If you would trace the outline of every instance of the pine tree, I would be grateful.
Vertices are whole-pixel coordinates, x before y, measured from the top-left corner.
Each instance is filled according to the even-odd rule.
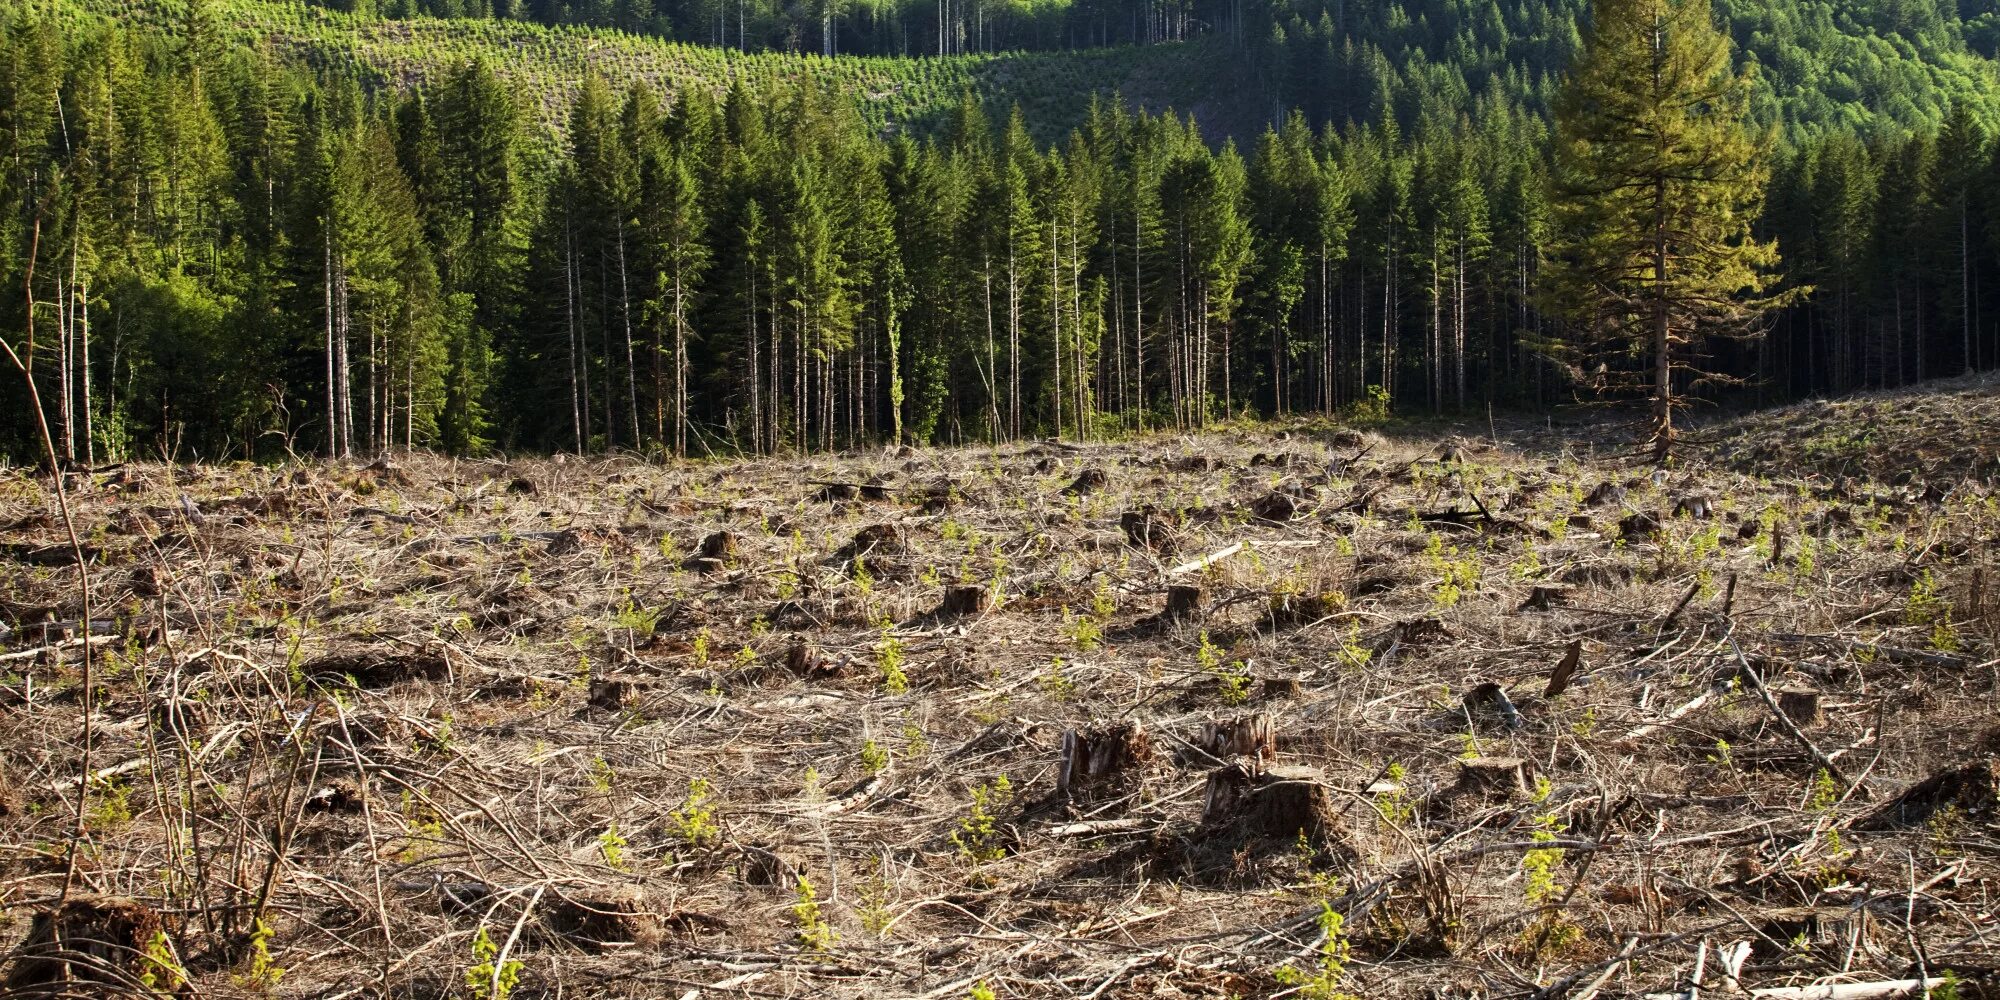
[[[1712,24],[1708,0],[1604,0],[1596,8],[1590,39],[1557,104],[1557,253],[1549,274],[1550,302],[1576,320],[1579,361],[1602,351],[1639,353],[1648,359],[1638,384],[1648,385],[1650,404],[1644,444],[1654,461],[1667,461],[1675,444],[1674,411],[1681,406],[1697,343],[1707,336],[1755,334],[1754,320],[1788,297],[1769,290],[1779,257],[1775,242],[1758,240],[1749,232],[1764,198],[1768,141],[1751,135],[1745,123],[1750,80],[1730,69],[1728,40]],[[1635,381],[1614,356],[1604,362],[1605,388],[1629,390]]]

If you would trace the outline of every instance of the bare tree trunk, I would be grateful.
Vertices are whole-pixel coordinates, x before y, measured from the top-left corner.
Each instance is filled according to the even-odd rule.
[[[574,263],[574,245],[566,221],[565,226],[565,248],[564,261],[566,325],[568,337],[568,352],[570,391],[573,428],[577,453],[581,456],[585,449],[586,433],[584,415],[586,405],[581,395],[579,375],[580,357],[576,316],[576,277]]]
[[[631,325],[631,315],[623,226],[622,219],[617,227],[617,244],[621,305],[627,380],[627,405],[633,444],[636,448],[643,443],[636,393],[636,371],[634,346]]]

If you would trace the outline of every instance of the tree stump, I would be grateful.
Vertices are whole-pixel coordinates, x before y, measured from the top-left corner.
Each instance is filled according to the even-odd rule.
[[[1796,725],[1803,728],[1818,724],[1823,719],[1818,690],[1807,687],[1791,686],[1776,689],[1772,692],[1781,712]]]
[[[990,591],[987,587],[978,585],[954,585],[946,588],[936,612],[937,618],[952,619],[977,616],[985,612],[990,605]]]
[[[1463,698],[1465,708],[1475,721],[1496,721],[1511,729],[1520,729],[1524,724],[1520,713],[1503,688],[1495,682],[1484,682],[1471,689]]]
[[[604,711],[616,711],[636,701],[640,694],[640,685],[637,679],[629,676],[611,675],[591,679],[587,702],[592,708]]]
[[[1204,726],[1199,745],[1206,752],[1217,758],[1240,756],[1261,759],[1272,759],[1277,754],[1271,718],[1268,714],[1260,712],[1222,720],[1209,720]]]
[[[689,561],[689,568],[705,573],[718,571],[724,568],[727,561],[736,556],[739,550],[739,539],[732,531],[720,530],[705,536],[699,543],[697,556]]]
[[[835,502],[855,499],[859,493],[858,488],[851,484],[829,484],[812,494],[811,499],[818,502]]]
[[[2000,779],[1992,760],[1979,760],[1957,768],[1937,773],[1911,786],[1878,809],[1853,824],[1855,830],[1883,830],[1924,823],[1939,811],[1948,807],[1958,809],[1969,815],[1991,809],[2000,797]]]
[[[1101,469],[1084,469],[1062,492],[1067,495],[1078,496],[1088,495],[1108,487],[1108,476]]]
[[[1298,513],[1298,504],[1295,498],[1285,493],[1274,491],[1258,498],[1250,504],[1250,512],[1258,519],[1266,522],[1279,523],[1289,522]]]
[[[1462,761],[1457,791],[1508,796],[1527,796],[1530,792],[1529,776],[1532,766],[1524,758],[1481,756]]]
[[[1082,729],[1068,729],[1063,732],[1057,783],[1057,796],[1069,799],[1087,799],[1103,789],[1122,790],[1130,784],[1136,771],[1155,757],[1151,738],[1136,720]]]
[[[1299,697],[1302,692],[1302,683],[1297,676],[1276,676],[1265,678],[1262,687],[1262,696],[1267,699],[1283,699]]]
[[[899,552],[903,549],[902,534],[894,524],[882,523],[866,527],[857,532],[849,544],[835,554],[840,561],[847,561],[872,555]]]
[[[558,899],[545,911],[544,926],[557,936],[593,951],[628,943],[647,948],[659,946],[664,936],[663,921],[650,907],[644,890],[636,886],[620,886],[607,889],[559,890]]]
[[[1318,849],[1352,857],[1352,850],[1340,826],[1332,795],[1319,772],[1309,768],[1283,767],[1258,770],[1243,764],[1233,764],[1211,772],[1205,786],[1202,825],[1214,833],[1237,839],[1261,840],[1289,845],[1297,842],[1301,836]]]
[[[15,953],[12,967],[4,981],[5,990],[34,994],[37,987],[76,983],[129,984],[148,972],[161,979],[168,972],[144,956],[162,930],[160,914],[147,905],[128,898],[98,895],[79,895],[71,898],[59,908],[36,912],[24,940]],[[89,995],[82,991],[66,995]]]
[[[1165,607],[1161,619],[1171,623],[1182,624],[1198,622],[1202,616],[1202,592],[1199,587],[1190,585],[1171,585],[1167,590]]]
[[[1567,603],[1568,591],[1567,587],[1538,585],[1532,588],[1529,596],[1518,609],[1522,611],[1548,611],[1557,606]]]
[[[1178,548],[1178,540],[1172,526],[1157,511],[1150,509],[1125,511],[1120,517],[1120,526],[1128,542],[1133,546],[1164,554],[1170,554]]]

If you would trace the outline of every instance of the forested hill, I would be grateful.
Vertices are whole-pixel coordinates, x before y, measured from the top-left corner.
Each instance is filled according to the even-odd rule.
[[[579,80],[593,70],[618,90],[636,81],[677,88],[816,83],[858,99],[875,124],[928,132],[969,89],[995,108],[1019,103],[1038,138],[1056,143],[1083,119],[1091,96],[1120,95],[1129,105],[1193,113],[1211,141],[1233,136],[1244,146],[1287,109],[1298,108],[1315,124],[1379,121],[1387,108],[1407,127],[1426,117],[1476,116],[1508,103],[1542,113],[1588,22],[1582,0],[1191,0],[1171,10],[1153,0],[1079,0],[1032,5],[933,4],[809,5],[688,0],[340,0],[331,5],[265,0],[198,0],[228,40],[307,67],[355,69],[367,83],[405,85],[431,79],[468,58],[487,60],[553,136],[561,132]],[[1955,103],[1988,118],[2000,109],[2000,80],[1990,57],[1999,37],[1992,0],[1722,0],[1716,10],[1760,80],[1752,115],[1795,139],[1832,132],[1937,127]],[[188,0],[55,0],[171,31],[188,18]],[[938,58],[938,11],[947,11],[946,55]]]

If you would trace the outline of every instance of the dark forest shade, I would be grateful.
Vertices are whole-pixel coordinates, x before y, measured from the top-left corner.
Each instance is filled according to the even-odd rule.
[[[34,245],[35,372],[64,453],[78,461],[164,453],[208,458],[425,448],[642,449],[689,453],[839,447],[882,440],[963,441],[1199,424],[1235,414],[1321,413],[1386,396],[1399,413],[1548,405],[1574,396],[1567,372],[1536,349],[1574,332],[1541,308],[1544,260],[1556,244],[1548,123],[1531,105],[1493,100],[1332,127],[1296,113],[1239,147],[1205,141],[1191,120],[1091,101],[1060,142],[1038,142],[1026,115],[967,96],[921,134],[883,129],[854,101],[810,85],[673,93],[585,79],[553,144],[535,124],[522,89],[478,62],[441,65],[421,89],[364,86],[364,74],[332,66],[311,74],[236,43],[197,6],[165,29],[43,15],[7,6],[0,58],[0,332],[15,342],[25,328],[27,256]],[[1782,248],[1790,282],[1817,290],[1769,322],[1770,336],[1711,361],[1774,396],[1898,383],[1996,363],[1994,162],[1980,115],[1963,105],[1940,125],[1796,134],[1778,151],[1757,236]],[[0,449],[19,459],[35,454],[21,387],[0,381]]]

